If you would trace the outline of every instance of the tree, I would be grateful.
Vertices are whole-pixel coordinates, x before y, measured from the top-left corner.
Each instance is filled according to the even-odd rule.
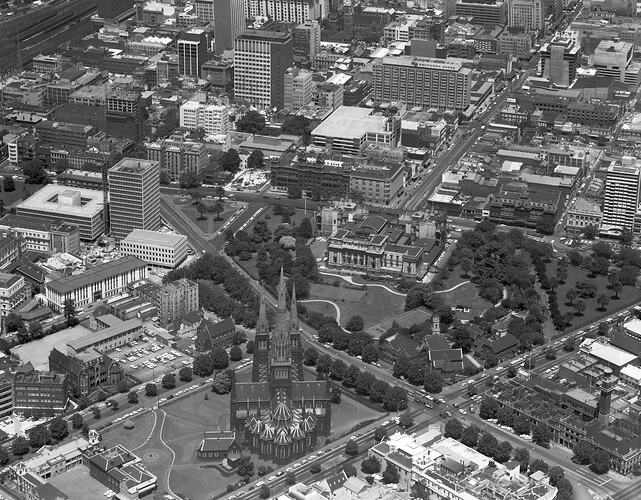
[[[355,440],[351,439],[347,442],[345,449],[345,453],[350,456],[354,456],[358,454],[359,451],[357,442]]]
[[[148,397],[155,397],[157,394],[157,387],[155,383],[147,383],[145,386],[145,395]]]
[[[292,485],[296,484],[296,478],[295,473],[290,471],[286,473],[286,482],[288,485]]]
[[[193,372],[194,374],[202,377],[209,376],[213,373],[213,368],[212,359],[210,355],[204,354],[200,354],[195,357],[193,363]]]
[[[345,364],[340,358],[335,358],[332,362],[330,366],[330,377],[336,380],[342,380],[343,377],[347,370],[347,366]]]
[[[460,442],[465,445],[472,448],[476,447],[479,439],[479,430],[475,425],[470,425],[464,429],[461,435]]]
[[[549,481],[551,485],[556,487],[558,484],[560,480],[564,478],[564,469],[559,466],[552,466],[549,470],[548,474],[549,478]]]
[[[393,365],[393,369],[392,373],[394,377],[399,378],[406,376],[410,368],[411,364],[410,359],[406,355],[402,354],[397,356],[395,360]]]
[[[32,160],[25,163],[22,168],[25,176],[25,184],[44,184],[47,179],[47,174],[39,160]]]
[[[451,418],[446,421],[444,429],[444,437],[450,437],[456,440],[460,440],[463,432],[464,428],[460,421],[455,418]]]
[[[59,441],[63,439],[69,435],[69,430],[67,421],[59,416],[50,421],[49,426],[49,432],[53,438]]]
[[[233,173],[235,173],[239,170],[241,163],[240,157],[237,152],[234,148],[230,148],[223,156],[221,159],[221,166],[223,170]]]
[[[439,372],[432,370],[426,373],[424,378],[425,380],[424,387],[426,391],[432,394],[436,394],[441,392],[443,387],[443,381],[442,377]]]
[[[375,343],[371,342],[363,346],[361,354],[362,356],[362,361],[368,363],[374,363],[378,361],[380,353],[379,349]]]
[[[30,335],[32,339],[39,339],[43,337],[44,335],[42,326],[40,322],[37,321],[33,321],[29,323],[29,328],[28,330]]]
[[[36,449],[40,448],[45,445],[50,444],[52,436],[49,430],[45,424],[41,424],[33,428],[28,431],[28,435],[31,447]]]
[[[282,133],[287,134],[302,136],[304,144],[309,144],[311,136],[312,129],[310,120],[304,116],[294,115],[288,115],[284,120],[281,129]]]
[[[394,465],[388,462],[385,470],[383,473],[382,482],[385,484],[398,484],[400,477],[398,470]]]
[[[596,226],[588,225],[590,226],[586,226],[583,232],[584,237],[589,240],[593,240],[598,234],[598,229]]]
[[[600,307],[601,311],[605,311],[607,306],[609,303],[610,299],[605,294],[601,294],[596,298],[597,303],[602,307]]]
[[[223,220],[222,219],[220,215],[224,210],[224,205],[219,201],[217,201],[212,208],[212,209],[216,214],[216,218],[213,220],[219,221]]]
[[[249,456],[244,457],[240,457],[237,468],[237,472],[241,477],[246,478],[251,478],[254,474],[254,464]]]
[[[255,344],[254,340],[248,340],[245,347],[247,355],[248,354],[253,354],[255,348]]]
[[[309,347],[307,348],[306,348],[303,354],[303,361],[305,365],[310,366],[315,366],[318,359],[319,355],[318,351],[313,347]]]
[[[11,442],[11,453],[16,456],[23,456],[29,452],[29,445],[26,439],[22,436],[18,436]]]
[[[128,402],[135,405],[139,403],[139,400],[138,393],[134,391],[130,391],[128,395]]]
[[[66,320],[67,327],[75,326],[78,322],[76,315],[76,310],[75,301],[69,298],[64,301],[64,305],[63,314]]]
[[[214,370],[219,370],[226,369],[229,365],[229,361],[230,359],[225,350],[221,347],[216,346],[218,347],[214,347],[210,353],[210,356],[212,360],[212,366]]]
[[[377,427],[374,432],[374,438],[376,442],[380,442],[387,438],[387,432],[385,428],[383,427]]]
[[[402,387],[396,386],[390,386],[383,397],[383,406],[388,411],[401,411],[407,409],[407,392]],[[373,383],[377,380],[370,374],[366,373],[365,375],[371,377]],[[373,387],[372,383],[369,387]]]
[[[498,425],[502,425],[512,427],[514,420],[515,416],[511,409],[507,407],[502,407],[498,409],[496,416]]]
[[[452,339],[454,348],[461,348],[464,353],[469,353],[474,343],[472,336],[469,330],[466,326],[459,323],[454,326],[451,331],[450,335]]]
[[[488,432],[484,432],[478,440],[477,449],[478,452],[488,457],[493,457],[495,453],[498,446],[498,441],[495,436]]]
[[[318,374],[325,375],[329,373],[332,361],[331,356],[325,354],[318,357],[316,365],[316,370]]]
[[[575,348],[575,342],[573,338],[569,337],[564,341],[563,348],[564,351],[570,352],[574,350]]]
[[[163,388],[168,389],[173,389],[176,387],[176,383],[175,376],[173,373],[168,373],[162,377],[161,383]]]
[[[340,404],[341,400],[342,392],[341,388],[338,386],[336,386],[331,388],[330,395],[330,403],[335,404]]]
[[[612,290],[615,294],[614,299],[619,299],[619,293],[622,291],[623,287],[622,283],[619,281],[615,281],[614,283],[613,281],[611,288]]]
[[[270,497],[271,493],[271,491],[268,485],[265,484],[260,487],[259,493],[259,497],[263,499],[266,499]]]
[[[74,413],[72,417],[72,427],[75,429],[81,429],[84,422],[83,417],[78,413]]]
[[[298,184],[293,183],[288,185],[288,198],[293,199],[301,199],[302,197],[302,190]]]
[[[219,201],[222,201],[222,199],[225,195],[226,194],[225,189],[221,186],[216,186],[214,189],[214,196],[218,198]]]
[[[215,374],[214,379],[212,383],[212,389],[215,393],[220,394],[226,394],[230,392],[232,384],[230,377],[227,373],[223,372],[219,372]]]
[[[238,120],[236,122],[236,131],[254,134],[260,133],[265,127],[265,117],[258,112],[253,110],[249,110]]]
[[[573,305],[573,309],[574,309],[577,316],[581,316],[586,307],[586,305],[585,301],[581,300],[577,300]]]
[[[22,319],[15,312],[11,311],[4,319],[4,325],[7,332],[9,333],[17,331],[21,328],[24,327],[24,323]]]
[[[593,450],[593,452],[590,458],[590,470],[597,474],[604,474],[608,472],[610,468],[610,458],[609,454],[605,451],[597,448]]]
[[[497,417],[498,408],[498,404],[495,399],[489,397],[485,397],[481,402],[479,409],[479,415],[483,420],[493,419]]]
[[[381,461],[374,456],[370,456],[370,457],[363,460],[361,464],[361,469],[363,473],[371,475],[380,472],[381,468]]]
[[[541,471],[547,474],[548,470],[549,470],[549,466],[546,462],[541,459],[536,459],[530,463],[529,472],[530,475],[540,470]]]
[[[573,496],[573,487],[570,481],[564,477],[559,479],[556,486],[558,490],[557,496],[557,500],[572,500]]]
[[[630,246],[634,239],[634,234],[628,228],[624,228],[619,237],[620,240],[623,246]]]
[[[187,366],[183,366],[179,371],[179,379],[184,382],[191,382],[193,378],[193,375],[191,367]]]
[[[525,448],[521,447],[514,449],[513,455],[513,459],[520,463],[520,471],[523,472],[527,471],[529,465],[530,457],[530,452]]]
[[[573,305],[573,301],[577,298],[577,293],[575,289],[573,287],[566,292],[566,297],[570,305]]]
[[[265,166],[265,161],[263,152],[259,149],[255,149],[249,156],[247,160],[247,168],[254,170],[262,170]]]
[[[194,172],[182,172],[179,177],[179,186],[181,189],[194,190],[191,192],[193,200],[198,200],[201,196],[197,189],[202,186],[202,177],[198,174]]]
[[[512,450],[512,445],[507,441],[503,441],[497,444],[493,457],[496,462],[503,463],[509,461],[511,456]]]
[[[354,315],[347,321],[346,325],[346,329],[352,332],[358,332],[363,330],[364,325],[364,321],[361,315]]]
[[[472,269],[473,265],[471,258],[465,257],[461,259],[460,264],[460,265],[464,272],[464,276],[465,278],[469,278],[469,271]]]
[[[233,361],[235,362],[240,360],[243,358],[243,354],[241,349],[239,346],[235,345],[231,347],[229,355],[229,360]]]
[[[7,175],[3,177],[3,190],[6,192],[11,192],[15,191],[15,184],[14,180],[11,175]]]
[[[305,217],[301,222],[296,231],[296,236],[301,238],[305,238],[306,240],[310,239],[313,235],[312,224],[308,217]],[[347,329],[349,330],[349,326]]]
[[[532,430],[532,442],[542,447],[549,448],[549,443],[551,437],[549,427],[543,423],[537,423]]]
[[[8,464],[10,460],[10,458],[6,448],[4,446],[0,446],[0,465],[4,466]]]
[[[414,424],[413,418],[412,418],[411,414],[406,411],[402,413],[399,419],[399,425],[405,430],[413,426]]]

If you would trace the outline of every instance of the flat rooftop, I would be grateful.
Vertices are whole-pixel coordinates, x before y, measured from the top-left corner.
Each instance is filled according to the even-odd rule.
[[[146,267],[146,263],[138,258],[131,256],[126,256],[110,262],[103,263],[91,268],[80,274],[65,277],[50,281],[46,285],[46,287],[62,295],[92,283],[95,283],[114,276],[139,268]]]
[[[124,173],[142,173],[151,168],[155,167],[159,163],[155,161],[133,158],[124,158],[115,165],[109,169],[109,173],[123,172]]]
[[[67,344],[92,333],[92,331],[82,325],[78,325],[44,337],[44,338],[11,348],[11,353],[15,355],[24,363],[31,362],[35,370],[49,370],[48,359],[50,351],[55,348],[62,352],[67,352]]]
[[[182,242],[187,240],[187,236],[140,229],[135,229],[123,239],[121,243],[134,243],[167,247],[175,247]]]
[[[423,57],[405,56],[382,57],[382,63],[389,65],[415,67],[419,68],[446,71],[453,71],[457,72],[463,68],[463,65],[461,61],[456,61],[441,59]]]
[[[17,205],[17,211],[25,210],[34,211],[47,212],[63,219],[66,217],[93,217],[100,214],[103,210],[103,191],[76,187],[72,188],[63,185],[49,184],[44,186],[28,198]]]
[[[608,362],[618,367],[622,367],[632,362],[638,357],[623,350],[608,344],[604,344],[593,339],[587,339],[580,345],[580,351],[591,355],[597,358]]]
[[[114,326],[87,334],[71,341],[67,344],[70,348],[77,352],[95,345],[95,344],[107,339],[138,328],[142,328],[142,321],[138,318],[132,318],[132,319],[124,321]]]
[[[346,106],[341,106],[329,116],[317,127],[313,130],[312,135],[321,136],[338,137],[348,139],[359,139],[366,133],[383,133],[387,132],[385,126],[387,118],[381,115],[373,115],[373,110],[366,108]]]
[[[79,465],[63,473],[52,476],[47,481],[64,493],[68,495],[71,499],[96,500],[105,500],[104,493],[108,488],[94,478],[90,476],[88,467],[83,465]]]

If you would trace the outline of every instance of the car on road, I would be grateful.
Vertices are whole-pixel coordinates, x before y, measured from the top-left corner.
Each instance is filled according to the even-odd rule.
[[[272,482],[276,480],[278,478],[275,476],[270,476],[267,480],[268,482]]]
[[[265,486],[265,482],[263,481],[259,481],[255,486],[259,488],[263,486],[264,484]]]
[[[295,469],[299,468],[303,465],[300,463],[295,463],[293,467]]]

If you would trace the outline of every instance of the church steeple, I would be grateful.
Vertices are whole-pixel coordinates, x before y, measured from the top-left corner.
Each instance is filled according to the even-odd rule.
[[[284,270],[282,266],[280,275],[278,297],[278,302],[277,304],[279,312],[286,311],[287,297],[286,284],[284,274]]]
[[[295,283],[292,283],[292,291],[290,307],[290,332],[294,332],[298,331],[299,325],[298,326],[297,305],[295,286]]]

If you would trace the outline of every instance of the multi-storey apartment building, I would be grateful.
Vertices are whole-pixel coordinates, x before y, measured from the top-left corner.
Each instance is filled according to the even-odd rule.
[[[291,67],[293,62],[293,41],[290,33],[254,30],[246,32],[236,38],[234,54],[234,98],[247,100],[251,105],[261,108],[282,108],[284,104],[284,81],[287,68]]]
[[[274,20],[286,23],[304,23],[309,21],[321,19],[329,13],[323,11],[323,3],[319,0],[246,0],[248,18],[252,18],[264,16]]]
[[[286,71],[284,82],[284,106],[291,111],[295,111],[308,104],[312,101],[312,94],[314,86],[313,73],[307,70],[291,67]]]
[[[511,0],[508,2],[509,8],[509,15],[508,26],[514,28],[520,28],[531,31],[540,31],[544,29],[544,21],[543,0]]]
[[[458,16],[472,18],[473,23],[487,25],[505,25],[508,17],[508,10],[507,1],[501,0],[456,0],[455,5],[455,15]]]
[[[229,113],[229,107],[223,104],[205,104],[194,101],[186,101],[180,108],[180,126],[191,129],[203,128],[207,134],[218,135],[224,135],[230,130]]]
[[[422,106],[427,108],[448,109],[460,111],[465,110],[470,104],[472,72],[469,68],[465,68],[460,61],[454,61],[406,56],[382,58],[374,63],[374,99],[378,102],[402,102],[412,106]]]
[[[158,229],[160,225],[160,170],[158,162],[131,158],[125,158],[109,169],[108,176],[110,208],[109,212],[111,233],[115,238],[119,240],[125,237],[134,229],[145,229],[153,231]]]

